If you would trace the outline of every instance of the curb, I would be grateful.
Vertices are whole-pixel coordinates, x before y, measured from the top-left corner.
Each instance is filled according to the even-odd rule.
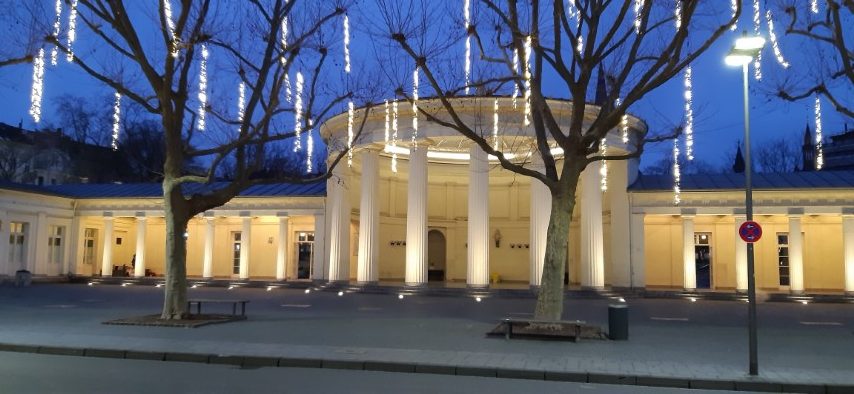
[[[231,365],[243,368],[276,367],[317,368],[345,370],[358,370],[388,372],[435,374],[448,375],[504,378],[602,384],[633,385],[655,387],[719,390],[771,392],[789,392],[838,394],[854,392],[854,385],[838,385],[787,383],[767,380],[717,380],[647,376],[624,374],[612,374],[592,372],[561,372],[541,370],[513,369],[490,367],[479,367],[403,362],[390,362],[355,360],[334,360],[288,357],[243,356],[174,352],[138,351],[115,349],[28,345],[0,343],[0,352],[10,352],[68,356],[175,362],[187,362],[208,364]]]

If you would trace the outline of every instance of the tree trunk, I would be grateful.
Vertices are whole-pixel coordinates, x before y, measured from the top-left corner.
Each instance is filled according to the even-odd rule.
[[[561,320],[563,308],[564,292],[564,277],[566,269],[567,247],[571,217],[575,201],[574,186],[572,192],[559,194],[552,193],[551,215],[547,232],[545,258],[540,289],[538,295],[534,318],[538,320],[550,320],[554,321]]]
[[[181,319],[185,317],[187,312],[186,245],[187,240],[185,236],[189,219],[180,188],[169,187],[164,179],[164,198],[166,229],[166,263],[164,303],[160,319]]]

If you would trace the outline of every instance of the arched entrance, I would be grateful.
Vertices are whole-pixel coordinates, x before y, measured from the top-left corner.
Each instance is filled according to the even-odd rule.
[[[444,235],[441,231],[433,229],[428,231],[428,282],[440,282],[445,280],[446,270],[446,239]]]

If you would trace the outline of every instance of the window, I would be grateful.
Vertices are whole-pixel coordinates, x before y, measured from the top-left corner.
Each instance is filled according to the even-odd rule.
[[[9,253],[8,257],[9,261],[9,266],[15,268],[22,269],[26,269],[26,244],[25,240],[27,228],[27,223],[11,222],[10,225],[9,248]]]
[[[232,232],[233,246],[233,275],[240,275],[240,259],[242,243],[242,236],[241,232]]]
[[[86,228],[84,232],[84,250],[83,263],[91,265],[95,263],[95,249],[97,234],[97,230],[93,228]]]
[[[64,233],[65,231],[63,226],[50,226],[49,230],[48,245],[48,263],[55,264],[61,264],[63,257],[63,250],[62,246]]]
[[[779,286],[789,286],[790,284],[788,237],[788,233],[777,233],[778,266],[779,278]]]
[[[37,185],[40,185],[38,186],[44,185],[44,177],[42,176],[38,176],[37,181]]]

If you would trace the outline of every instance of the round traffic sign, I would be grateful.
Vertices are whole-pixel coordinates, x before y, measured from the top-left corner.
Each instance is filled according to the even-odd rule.
[[[747,221],[740,225],[739,230],[739,234],[743,241],[750,243],[754,243],[760,239],[762,235],[762,229],[758,222],[752,221]]]

